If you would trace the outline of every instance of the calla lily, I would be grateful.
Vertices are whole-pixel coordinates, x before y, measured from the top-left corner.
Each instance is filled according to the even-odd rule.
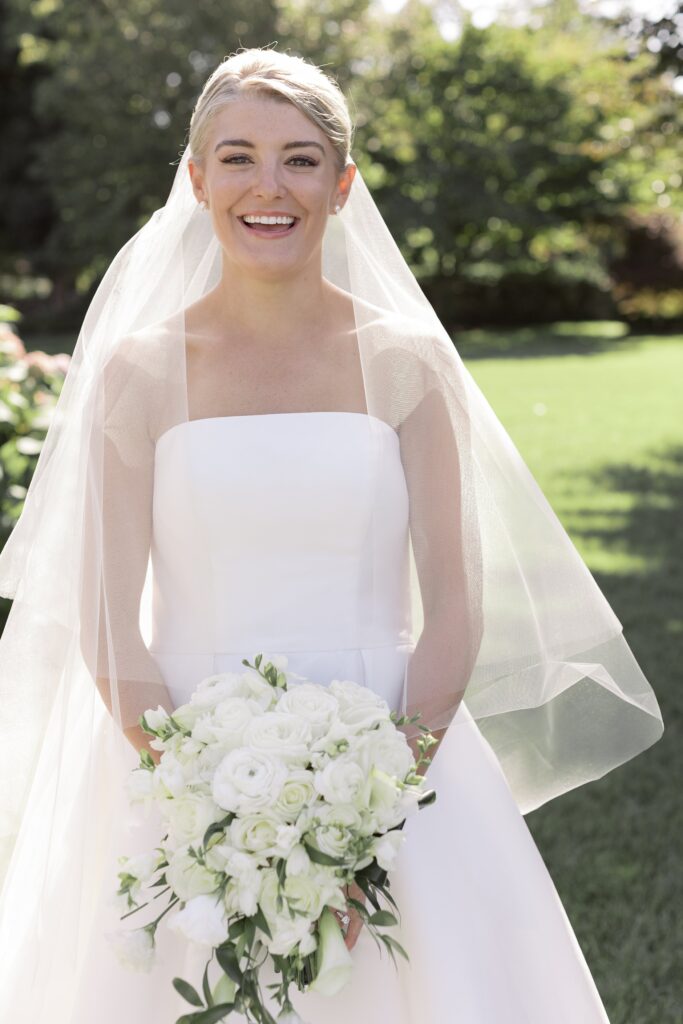
[[[237,984],[224,973],[212,990],[213,999],[216,1004],[233,1002],[236,992]]]
[[[325,907],[319,919],[319,941],[316,958],[316,975],[309,986],[310,990],[326,995],[334,995],[343,988],[350,978],[353,966],[353,961],[335,916],[329,907]]]

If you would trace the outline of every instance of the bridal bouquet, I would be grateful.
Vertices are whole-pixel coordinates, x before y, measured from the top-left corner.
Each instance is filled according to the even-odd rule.
[[[237,1011],[262,1024],[276,1024],[262,1000],[258,970],[269,956],[280,983],[269,986],[282,1012],[279,1021],[297,1021],[288,993],[289,985],[333,995],[347,982],[353,964],[333,910],[354,906],[379,947],[409,957],[396,938],[378,929],[398,924],[396,915],[380,905],[380,896],[398,912],[387,878],[406,835],[400,830],[408,816],[437,797],[416,769],[431,760],[424,753],[436,740],[423,725],[417,763],[400,726],[419,717],[399,717],[375,692],[354,682],[336,680],[324,686],[283,671],[288,661],[282,656],[266,662],[260,653],[244,673],[224,673],[201,680],[189,701],[169,715],[162,707],[145,712],[140,721],[153,749],[163,751],[158,765],[145,748],[127,783],[128,799],[145,810],[157,807],[168,830],[157,849],[131,857],[120,857],[119,886],[115,898],[124,919],[148,905],[148,898],[168,893],[168,905],[154,920],[135,930],[110,934],[120,960],[133,969],[149,970],[154,963],[156,927],[167,913],[166,926],[211,950],[199,993],[188,981],[175,977],[172,985],[194,1009],[175,1024],[212,1024]],[[346,895],[345,886],[357,885],[373,909]],[[222,974],[213,987],[207,974],[214,953]]]

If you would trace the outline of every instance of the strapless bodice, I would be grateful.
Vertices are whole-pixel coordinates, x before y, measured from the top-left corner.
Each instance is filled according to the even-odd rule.
[[[153,501],[152,570],[153,574],[151,651],[177,674],[186,657],[189,673],[197,674],[197,655],[211,656],[214,671],[235,663],[229,656],[249,652],[288,653],[292,671],[303,670],[302,654],[331,652],[338,673],[340,651],[363,653],[364,663],[354,667],[367,677],[368,657],[383,648],[402,650],[413,646],[409,580],[408,494],[397,433],[383,420],[366,414],[346,412],[314,412],[215,417],[182,422],[166,431],[157,441]]]

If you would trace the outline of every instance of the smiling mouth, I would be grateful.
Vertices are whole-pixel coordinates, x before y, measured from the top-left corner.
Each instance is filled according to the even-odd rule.
[[[295,229],[299,222],[300,218],[295,218],[291,225],[275,224],[274,225],[257,223],[252,224],[245,222],[240,215],[238,219],[245,229],[254,235],[259,236],[272,238],[281,237],[292,233]]]

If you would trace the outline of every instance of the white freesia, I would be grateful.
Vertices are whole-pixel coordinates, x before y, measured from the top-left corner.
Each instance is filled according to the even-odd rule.
[[[131,771],[127,777],[125,783],[126,794],[131,805],[143,805],[144,809],[148,809],[153,803],[155,790],[154,779],[156,773],[146,768],[136,768]]]
[[[168,752],[163,754],[160,762],[156,767],[153,773],[153,792],[156,798],[167,798],[179,796],[185,791],[186,781],[183,765],[178,761],[174,754]]]
[[[303,844],[298,843],[290,850],[286,863],[286,874],[294,876],[304,874],[308,872],[312,863],[308,854]]]
[[[215,801],[223,810],[247,813],[268,807],[273,802],[273,793],[279,793],[287,773],[286,767],[280,760],[261,750],[253,750],[246,748],[237,748],[226,755],[218,764],[212,783],[212,794]]]
[[[121,870],[134,877],[143,883],[149,881],[156,871],[159,864],[163,858],[163,854],[158,850],[153,850],[120,860]]]
[[[198,944],[214,947],[219,945],[227,938],[228,928],[227,916],[223,904],[212,895],[198,895],[188,901],[182,909],[164,919],[171,930],[184,936],[191,941]]]
[[[372,850],[380,867],[387,871],[392,871],[395,866],[399,851],[406,837],[402,830],[395,829],[387,832],[374,840]]]
[[[144,716],[146,722],[150,729],[158,732],[162,727],[168,723],[169,719],[169,713],[159,704],[156,710],[149,709],[145,711]]]
[[[149,928],[145,927],[129,931],[107,932],[106,938],[113,950],[119,963],[125,968],[139,972],[149,972],[153,967],[155,960],[155,947],[154,938]]]

